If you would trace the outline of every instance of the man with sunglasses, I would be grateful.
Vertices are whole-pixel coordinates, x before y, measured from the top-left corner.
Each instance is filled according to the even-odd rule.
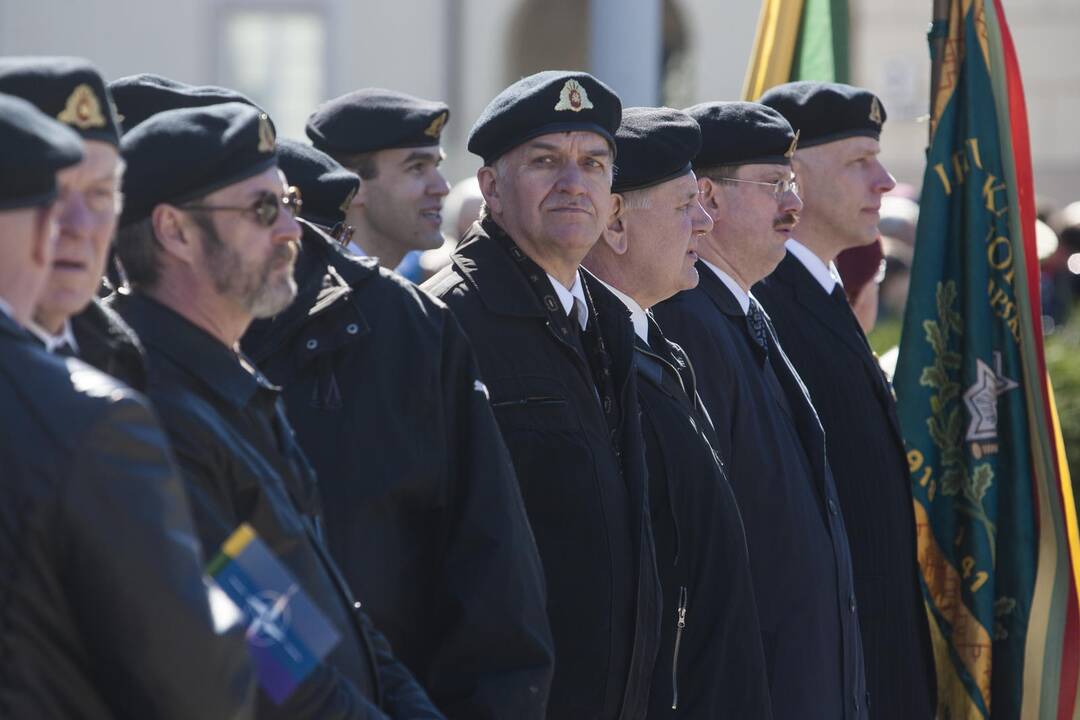
[[[277,557],[340,638],[315,670],[280,705],[264,690],[258,694],[258,716],[298,718],[442,718],[359,608],[323,544],[319,524],[320,508],[315,479],[282,412],[277,391],[239,351],[238,342],[254,318],[272,316],[287,307],[297,293],[293,272],[300,229],[292,215],[300,206],[297,191],[287,188],[277,164],[274,132],[266,115],[250,105],[234,102],[200,108],[181,108],[155,114],[124,135],[121,148],[128,166],[124,181],[126,201],[116,247],[131,285],[131,293],[115,296],[115,307],[139,334],[146,348],[151,374],[149,393],[161,417],[183,473],[207,561],[240,526],[247,523]]]
[[[347,209],[347,223],[356,230],[348,249],[357,254],[377,257],[384,268],[397,268],[408,252],[434,249],[441,246],[441,207],[450,187],[439,168],[444,156],[440,143],[441,133],[450,115],[446,104],[384,89],[368,88],[354,91],[329,101],[315,110],[308,119],[306,131],[314,146],[360,176],[363,183]]]
[[[102,75],[87,61],[77,58],[53,57],[0,58],[0,90],[26,99],[79,134],[85,143],[85,156],[79,164],[60,172],[60,235],[47,286],[28,327],[48,350],[67,356],[77,356],[106,373],[117,376],[136,389],[145,389],[145,362],[136,337],[127,326],[95,297],[105,270],[122,202],[119,186],[124,166],[119,154],[119,128]]]
[[[48,354],[25,329],[53,270],[52,259],[59,229],[58,174],[79,165],[84,153],[79,136],[22,99],[0,93],[0,469],[0,644],[4,649],[0,701],[4,718],[78,717],[93,720],[122,717],[250,719],[254,684],[242,630],[211,611],[187,502],[163,433],[144,399],[123,384],[76,359]]]
[[[800,133],[800,143],[791,163],[804,187],[804,206],[795,238],[787,239],[787,253],[774,272],[755,288],[813,401],[826,432],[827,448],[851,545],[873,718],[924,719],[932,717],[936,706],[933,656],[917,567],[915,522],[906,451],[891,390],[851,309],[833,262],[844,249],[864,247],[877,239],[881,199],[896,183],[878,158],[880,133],[887,115],[881,101],[869,90],[836,83],[796,82],[770,89],[759,101],[779,111]]]
[[[712,232],[699,244],[698,285],[653,308],[662,331],[685,350],[698,373],[699,390],[715,426],[721,458],[725,463],[744,519],[774,719],[859,719],[867,717],[864,669],[848,543],[832,477],[826,457],[823,433],[812,404],[750,288],[773,270],[784,256],[785,245],[802,207],[790,167],[798,136],[778,112],[754,103],[722,102],[698,105],[686,110],[701,126],[703,143],[693,164],[703,205],[714,221]]]
[[[374,261],[343,252],[325,232],[341,225],[360,180],[318,149],[293,140],[278,140],[280,167],[303,192],[300,251],[295,276],[300,290],[296,301],[276,317],[256,321],[243,339],[243,348],[272,381],[284,387],[283,397],[299,443],[318,473],[329,547],[370,616],[443,712],[452,718],[543,719],[551,676],[553,648],[546,615],[543,573],[510,460],[493,415],[467,339],[449,309]]]

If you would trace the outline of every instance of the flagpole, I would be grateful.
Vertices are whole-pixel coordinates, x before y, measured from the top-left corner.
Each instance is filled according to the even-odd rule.
[[[928,34],[932,64],[929,103],[930,110],[929,135],[931,139],[936,126],[935,105],[938,89],[940,85],[940,77],[944,59],[944,53],[948,32],[948,20],[950,0],[933,0],[932,22]]]

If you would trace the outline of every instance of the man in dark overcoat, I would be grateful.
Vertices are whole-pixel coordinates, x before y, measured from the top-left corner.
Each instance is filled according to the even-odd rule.
[[[694,163],[703,205],[714,221],[713,230],[699,246],[699,285],[660,304],[653,311],[662,330],[685,349],[698,373],[698,388],[716,428],[720,457],[725,462],[744,520],[775,718],[866,718],[866,700],[863,661],[847,537],[826,456],[822,429],[807,394],[749,288],[775,267],[801,207],[789,165],[797,137],[786,120],[772,109],[747,102],[698,104],[687,111],[702,127],[703,145]]]
[[[548,718],[642,718],[645,714],[659,634],[660,597],[650,528],[644,457],[633,360],[633,330],[623,303],[579,265],[612,217],[613,136],[621,117],[621,102],[612,91],[587,73],[549,71],[530,76],[510,86],[490,103],[472,129],[467,147],[484,160],[477,174],[486,209],[452,257],[452,263],[423,286],[451,307],[472,342],[495,414],[512,457],[546,574],[549,616],[555,643],[555,672],[548,707]]]
[[[804,205],[794,236],[786,241],[787,252],[777,269],[753,290],[774,323],[779,338],[807,388],[825,430],[827,450],[851,546],[872,719],[923,719],[932,717],[936,709],[934,664],[916,559],[915,521],[906,453],[891,389],[852,311],[832,262],[841,251],[875,242],[882,196],[896,184],[879,159],[879,136],[887,114],[879,99],[868,90],[835,83],[799,82],[773,87],[760,101],[782,113],[801,136],[792,164],[801,186]]]
[[[650,700],[649,718],[771,718],[769,688],[742,521],[734,495],[714,448],[717,444],[711,422],[698,395],[694,370],[681,347],[666,339],[648,310],[657,303],[698,283],[697,247],[713,224],[698,200],[698,185],[690,164],[701,146],[700,126],[685,113],[667,108],[627,108],[616,136],[618,164],[613,187],[622,208],[583,263],[626,305],[635,331],[635,348],[657,562],[664,594],[662,637]]]

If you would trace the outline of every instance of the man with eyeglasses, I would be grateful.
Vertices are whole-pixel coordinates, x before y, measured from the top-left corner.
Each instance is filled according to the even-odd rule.
[[[122,202],[120,183],[124,168],[118,149],[120,134],[110,97],[101,74],[87,60],[63,57],[20,57],[0,59],[0,91],[24,98],[78,133],[85,143],[84,160],[59,174],[59,239],[47,285],[28,328],[48,350],[64,356],[76,356],[110,375],[118,376],[135,389],[145,389],[145,360],[133,331],[95,297],[104,274]]]
[[[314,146],[360,176],[363,183],[347,209],[346,223],[355,229],[349,249],[356,254],[377,257],[381,265],[389,269],[397,269],[408,252],[434,249],[441,246],[442,203],[450,188],[439,168],[444,157],[440,144],[441,134],[450,114],[446,104],[384,89],[367,88],[354,91],[329,101],[315,110],[307,120],[306,131]]]
[[[928,719],[936,708],[934,664],[916,559],[916,534],[906,450],[890,388],[853,313],[833,262],[844,249],[865,247],[877,239],[881,198],[896,184],[879,159],[879,138],[886,116],[882,102],[869,90],[836,83],[796,82],[770,89],[759,101],[781,113],[800,133],[800,143],[791,163],[804,185],[804,208],[794,237],[787,240],[787,254],[773,273],[754,288],[808,390],[826,431],[827,449],[850,539],[873,719]]]
[[[287,188],[277,164],[274,132],[267,116],[248,104],[232,102],[208,107],[176,109],[154,114],[126,134],[120,147],[128,166],[124,181],[126,201],[116,247],[131,286],[131,293],[114,296],[115,307],[138,333],[146,348],[151,375],[149,391],[171,442],[185,480],[197,528],[209,560],[241,524],[248,524],[294,577],[297,589],[307,595],[340,637],[336,645],[281,705],[271,699],[264,685],[258,696],[258,717],[319,718],[442,718],[360,609],[323,544],[319,524],[320,509],[315,479],[283,414],[277,388],[270,384],[238,349],[240,338],[254,318],[272,316],[288,306],[297,292],[293,274],[300,229],[293,217],[300,199],[295,189]]]
[[[754,103],[714,101],[687,109],[702,128],[702,148],[693,162],[703,205],[714,221],[712,232],[698,245],[700,284],[654,307],[654,315],[665,334],[685,350],[698,373],[699,390],[715,426],[720,457],[724,461],[744,519],[774,718],[835,720],[866,718],[864,669],[848,543],[825,450],[823,432],[812,404],[750,288],[773,270],[783,257],[786,243],[802,208],[790,167],[798,137],[778,112]]]

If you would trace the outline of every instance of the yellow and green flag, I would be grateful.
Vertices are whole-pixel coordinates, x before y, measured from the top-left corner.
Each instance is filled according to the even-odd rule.
[[[848,43],[849,25],[847,0],[764,0],[743,92],[744,100],[755,100],[771,87],[795,80],[813,80],[835,82],[848,82],[849,76]]]
[[[1034,194],[1026,112],[1017,58],[1000,0],[946,0],[931,30],[934,65],[930,136],[910,288],[895,382],[900,419],[908,449],[918,532],[918,554],[934,647],[939,689],[939,717],[955,720],[1040,718],[1066,720],[1077,718],[1080,669],[1080,609],[1076,512],[1043,352],[1035,230]]]

